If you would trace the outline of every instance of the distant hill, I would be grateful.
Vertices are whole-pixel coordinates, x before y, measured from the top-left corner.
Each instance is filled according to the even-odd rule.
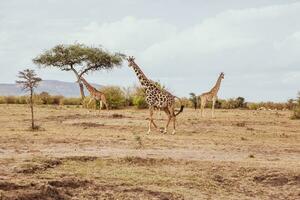
[[[59,81],[55,80],[43,80],[39,85],[37,89],[36,88],[36,93],[47,92],[51,95],[61,95],[67,97],[79,97],[80,95],[79,87],[77,83]],[[25,94],[18,85],[14,84],[0,84],[0,96],[20,96]],[[96,84],[95,84],[91,84],[98,89],[104,86]],[[88,95],[88,92],[85,87],[85,94]]]

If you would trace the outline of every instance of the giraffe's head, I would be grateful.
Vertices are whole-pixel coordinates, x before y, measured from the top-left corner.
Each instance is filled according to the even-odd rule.
[[[224,75],[226,75],[222,72],[221,71],[220,76],[223,80],[224,79]]]
[[[135,64],[134,62],[135,58],[133,56],[129,56],[127,59],[128,62],[128,66],[131,67]]]

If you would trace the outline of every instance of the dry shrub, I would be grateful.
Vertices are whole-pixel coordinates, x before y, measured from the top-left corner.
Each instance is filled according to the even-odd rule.
[[[89,109],[97,109],[98,105],[98,102],[92,98],[90,97],[85,97],[83,101],[82,102],[83,107]]]
[[[81,98],[62,98],[60,101],[60,105],[80,105],[81,103]]]

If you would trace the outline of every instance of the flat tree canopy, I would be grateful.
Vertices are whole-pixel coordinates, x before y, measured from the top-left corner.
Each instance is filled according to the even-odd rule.
[[[105,69],[111,69],[122,64],[123,59],[125,55],[118,53],[111,53],[101,48],[91,47],[81,44],[64,45],[60,44],[51,49],[46,51],[32,60],[34,63],[41,67],[52,67],[57,68],[63,71],[71,71],[74,73],[79,84],[80,89],[81,97],[84,98],[84,94],[83,85],[80,80],[81,76],[90,72]]]

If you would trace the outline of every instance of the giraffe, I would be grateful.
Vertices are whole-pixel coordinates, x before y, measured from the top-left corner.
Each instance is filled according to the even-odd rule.
[[[203,117],[203,114],[205,106],[207,101],[212,101],[212,116],[214,119],[215,115],[214,111],[215,103],[218,97],[217,96],[218,91],[219,91],[222,79],[224,79],[224,74],[225,73],[221,72],[214,87],[208,92],[204,93],[202,93],[199,97],[201,101],[201,117]]]
[[[149,120],[148,129],[147,135],[151,132],[151,125],[153,125],[157,130],[157,126],[155,123],[153,119],[153,114],[155,109],[163,110],[166,114],[167,114],[168,118],[167,122],[163,131],[163,133],[167,133],[167,129],[172,119],[173,123],[173,130],[172,134],[176,134],[176,116],[182,112],[184,108],[184,107],[181,102],[181,105],[180,110],[175,112],[175,98],[181,100],[177,97],[172,95],[172,94],[165,90],[160,88],[159,87],[155,82],[147,78],[146,76],[140,68],[135,62],[135,58],[133,57],[127,57],[128,65],[131,68],[135,71],[136,75],[140,82],[142,87],[145,91],[146,97],[146,101],[149,107],[150,116]]]
[[[106,109],[107,110],[108,110],[108,106],[105,95],[103,95],[105,94],[99,91],[88,83],[83,77],[80,77],[80,79],[84,84],[89,92],[92,98],[90,100],[87,105],[89,105],[93,99],[100,101],[100,108],[99,112],[102,108],[103,104],[105,105]]]

